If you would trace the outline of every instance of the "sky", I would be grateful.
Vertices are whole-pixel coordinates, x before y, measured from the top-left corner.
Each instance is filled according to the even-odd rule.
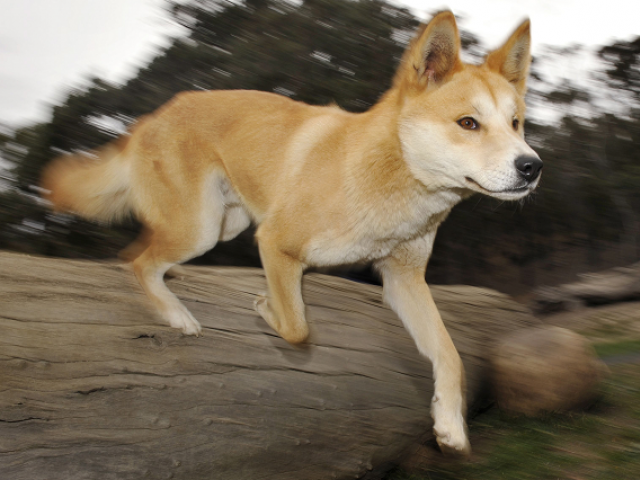
[[[70,88],[78,86],[92,74],[120,83],[134,75],[138,66],[149,61],[160,48],[167,45],[171,35],[179,35],[180,30],[172,24],[163,8],[165,0],[0,0],[0,123],[13,128],[49,118],[50,105],[62,100]],[[531,18],[534,54],[544,52],[544,45],[565,46],[580,44],[594,46],[609,43],[615,39],[630,39],[640,34],[640,2],[629,0],[607,0],[607,8],[590,6],[589,2],[574,0],[452,0],[448,2],[417,0],[395,0],[396,4],[408,5],[420,18],[428,18],[428,12],[449,8],[458,17],[461,27],[475,34],[489,47],[497,47],[524,18]]]
[[[50,103],[61,100],[70,87],[81,85],[82,81],[93,74],[114,81],[121,81],[133,75],[141,62],[148,62],[161,46],[168,44],[167,35],[177,32],[162,9],[165,0],[0,0],[0,122],[13,126],[47,118]]]
[[[586,0],[452,0],[446,3],[440,0],[433,2],[422,0],[406,0],[396,3],[408,5],[416,12],[450,8],[457,17],[462,19],[460,26],[478,35],[483,42],[490,46],[496,46],[525,18],[530,18],[532,25],[532,37],[534,54],[544,45],[568,46],[572,44],[601,45],[608,43],[615,39],[629,39],[640,34],[640,3],[635,0],[608,0],[604,2],[597,2]]]

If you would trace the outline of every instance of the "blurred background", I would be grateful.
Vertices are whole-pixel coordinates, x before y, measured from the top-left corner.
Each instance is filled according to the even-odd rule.
[[[38,196],[37,182],[42,165],[63,152],[88,151],[121,134],[138,117],[155,109],[180,91],[207,89],[256,89],[274,92],[313,104],[336,103],[345,110],[366,111],[388,87],[402,51],[420,20],[446,5],[413,1],[388,3],[381,0],[261,0],[227,1],[112,0],[108,2],[74,0],[18,2],[0,1],[0,249],[60,257],[111,258],[135,236],[139,226],[133,221],[113,227],[49,213]],[[636,15],[622,2],[611,1],[606,11],[585,12],[579,2],[515,2],[485,0],[481,2],[452,1],[448,6],[459,18],[466,61],[479,62],[488,49],[497,47],[527,14],[533,20],[534,58],[528,101],[527,137],[546,164],[538,193],[521,203],[504,203],[477,196],[456,207],[440,231],[426,278],[433,283],[488,286],[513,295],[525,295],[535,287],[573,281],[577,274],[638,262],[640,235],[640,76],[640,38],[634,35]],[[251,230],[235,240],[218,246],[195,262],[206,264],[260,266]],[[368,270],[356,269],[344,274],[373,282]]]

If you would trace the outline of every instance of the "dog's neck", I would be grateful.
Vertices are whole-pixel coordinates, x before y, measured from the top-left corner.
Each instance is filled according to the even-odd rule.
[[[401,108],[396,91],[390,89],[372,109],[352,119],[357,122],[363,122],[374,142],[358,145],[347,163],[347,179],[351,178],[349,191],[352,208],[375,208],[377,217],[388,218],[391,223],[420,225],[420,230],[427,231],[437,227],[446,217],[451,209],[458,203],[471,194],[467,189],[459,188],[454,189],[425,184],[416,178],[405,160],[398,132],[397,109]]]

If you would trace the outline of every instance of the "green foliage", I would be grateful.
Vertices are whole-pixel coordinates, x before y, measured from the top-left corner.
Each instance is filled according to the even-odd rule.
[[[595,350],[599,357],[603,358],[622,355],[627,355],[634,354],[640,356],[640,340],[627,340],[618,342],[606,343],[599,343],[594,346]]]

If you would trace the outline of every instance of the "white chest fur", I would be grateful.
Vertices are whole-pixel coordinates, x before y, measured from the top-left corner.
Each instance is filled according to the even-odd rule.
[[[385,208],[385,206],[373,206],[367,211],[359,212],[348,225],[339,225],[326,231],[312,239],[305,248],[303,261],[310,266],[332,266],[357,263],[365,263],[386,257],[400,244],[435,231],[448,214],[452,207],[461,200],[461,195],[451,191],[443,191],[421,196],[405,203],[404,208]]]

